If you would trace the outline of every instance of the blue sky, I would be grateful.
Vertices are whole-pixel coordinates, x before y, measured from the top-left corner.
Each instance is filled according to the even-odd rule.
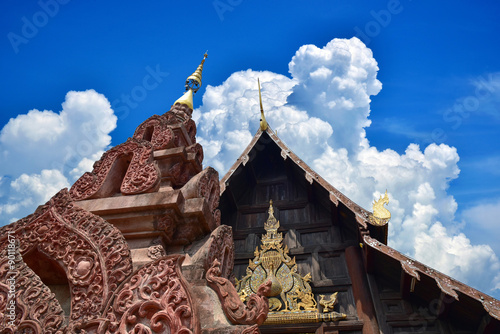
[[[23,1],[5,0],[0,5],[1,90],[0,141],[2,164],[0,171],[0,213],[3,224],[26,215],[55,191],[72,183],[106,147],[123,143],[146,117],[165,112],[182,93],[184,80],[197,67],[206,49],[209,54],[203,74],[203,85],[194,100],[200,140],[204,145],[207,164],[213,164],[223,175],[257,129],[253,97],[235,106],[234,101],[222,101],[221,92],[253,96],[253,88],[242,83],[261,76],[264,100],[269,106],[270,122],[292,149],[342,191],[368,209],[376,193],[392,187],[394,220],[390,242],[396,248],[500,298],[500,254],[498,217],[500,213],[500,150],[499,146],[500,104],[500,5],[494,1],[473,2],[469,1],[263,1],[233,0],[181,2],[151,1],[142,3],[117,1]],[[328,84],[304,76],[303,71],[321,68],[342,72],[335,59],[323,64],[315,49],[299,51],[303,45],[313,45],[330,55],[339,56],[342,45],[352,54],[358,52],[364,55],[357,68],[373,73],[376,78],[356,81],[352,93],[366,88],[366,83],[378,86],[366,92],[369,103],[358,108],[358,117],[342,108],[340,117],[324,114],[310,102],[316,97],[307,87],[320,91]],[[416,183],[400,182],[368,173],[395,173],[385,169],[366,168],[368,156],[403,166],[411,143],[419,144],[420,153],[431,143],[438,144],[421,158],[439,167],[412,176]],[[447,244],[441,251],[456,255],[465,250],[478,256],[469,260],[470,266],[460,265],[461,258],[439,257],[431,258],[420,250],[425,240]],[[351,124],[367,141],[361,150],[336,138],[344,121]],[[316,159],[322,157],[340,160],[343,153],[353,172],[348,175],[330,171]],[[65,137],[59,134],[69,129],[66,117],[75,126],[86,123],[90,129],[102,125],[94,143],[92,130]],[[300,132],[311,146],[320,137],[324,139],[311,154],[304,145],[294,143],[290,128]],[[213,124],[215,109],[233,121],[224,123],[224,131],[218,131]],[[424,227],[421,240],[405,237],[415,231],[416,221]],[[487,279],[475,280],[473,263],[478,263]],[[64,143],[83,146],[77,155],[65,151]],[[224,147],[229,132],[238,140],[236,147]],[[296,116],[293,125],[280,116],[285,110]],[[326,96],[338,102],[338,97],[329,87]],[[365,46],[350,41],[356,35]],[[271,96],[270,92],[284,94],[282,99]],[[91,89],[97,92],[68,94]],[[351,186],[358,183],[365,194]],[[336,38],[345,42],[328,44]],[[297,65],[291,70],[292,58]]]

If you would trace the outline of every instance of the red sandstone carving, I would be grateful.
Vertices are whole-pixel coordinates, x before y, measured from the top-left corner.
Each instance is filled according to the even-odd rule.
[[[100,160],[95,163],[92,173],[87,172],[75,182],[70,191],[71,195],[74,200],[81,200],[93,198],[100,198],[113,195],[118,192],[117,185],[121,185],[119,189],[123,195],[129,195],[155,191],[158,189],[160,180],[160,172],[156,163],[153,159],[153,146],[149,141],[130,138],[126,142],[111,149],[104,153]]]
[[[162,115],[166,117],[168,121],[168,124],[175,124],[181,122],[185,122],[191,119],[192,113],[193,110],[186,105],[184,104],[174,104],[168,112]]]
[[[241,331],[241,334],[259,334],[260,332],[258,325],[252,325],[254,326],[250,326]]]
[[[124,283],[109,306],[107,316],[109,323],[107,330],[111,333],[178,333],[187,334],[198,331],[198,324],[193,311],[192,302],[186,288],[186,284],[180,272],[180,266],[184,257],[178,255],[174,255],[159,259],[141,268],[128,279]]]
[[[87,321],[97,318],[104,309],[106,300],[111,296],[117,287],[132,271],[132,263],[128,245],[119,230],[101,218],[73,205],[67,190],[63,189],[46,204],[40,208],[32,215],[12,224],[0,229],[0,253],[5,252],[7,247],[7,230],[13,235],[18,243],[18,249],[21,255],[26,255],[35,250],[44,254],[52,261],[62,267],[66,273],[71,295],[71,308],[70,321]],[[21,312],[29,312],[46,307],[41,300]],[[31,286],[30,281],[25,281],[25,287]]]
[[[194,156],[194,160],[200,165],[201,168],[204,157],[203,148],[200,144],[197,143],[186,148],[186,151]]]
[[[189,119],[183,123],[187,131],[192,144],[196,143],[196,135],[197,131],[195,122],[191,119]]]
[[[184,224],[177,226],[176,231],[173,242],[175,244],[185,245],[190,243],[206,233],[203,229],[199,223],[198,219],[194,217],[187,217],[183,218]]]
[[[234,286],[228,279],[221,277],[220,263],[216,258],[206,274],[206,279],[209,285],[217,294],[221,302],[224,311],[227,317],[233,324],[260,325],[266,320],[269,309],[268,301],[266,297],[270,294],[271,288],[271,280],[267,281],[260,286],[256,294],[250,295],[246,305],[241,301]]]
[[[165,251],[162,245],[153,245],[155,246],[150,246],[148,249],[148,254],[147,252],[148,257],[154,260],[158,259],[161,257],[166,256]]]
[[[36,334],[47,333],[63,333],[62,329],[64,325],[64,313],[54,294],[50,290],[30,268],[24,262],[18,253],[15,260],[15,270],[12,271],[8,262],[6,249],[2,243],[2,251],[0,254],[0,298],[0,324],[3,328],[2,333],[32,333]],[[15,300],[15,309],[13,313],[15,317],[12,325],[9,324],[11,320],[10,313],[7,308],[7,303],[11,304],[11,300]],[[9,298],[10,281],[15,285],[15,298]]]
[[[174,146],[174,134],[172,130],[168,125],[166,117],[154,115],[148,119],[141,124],[136,130],[133,137],[137,139],[147,140],[151,142],[154,150],[166,149]]]
[[[211,242],[205,263],[205,270],[208,271],[216,259],[220,259],[220,269],[221,273],[220,276],[231,280],[234,264],[234,246],[232,228],[228,226],[224,225],[214,230],[211,235]]]
[[[175,217],[176,215],[173,209],[168,209],[162,216],[158,218],[157,225],[157,229],[164,232],[163,237],[164,235],[165,241],[165,242],[169,243],[172,242],[174,234],[177,228],[177,225]]]
[[[195,176],[182,188],[182,192],[185,199],[196,198],[205,198],[209,206],[210,212],[212,212],[216,226],[220,226],[220,213],[218,208],[220,197],[220,187],[218,179],[218,173],[214,168],[208,167]]]
[[[185,185],[196,172],[197,171],[192,171],[192,168],[188,168],[190,164],[182,162],[179,162],[175,164],[169,169],[168,174],[170,177],[173,185],[177,187]]]

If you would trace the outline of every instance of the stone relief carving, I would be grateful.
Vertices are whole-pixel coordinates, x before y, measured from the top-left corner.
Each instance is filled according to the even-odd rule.
[[[63,333],[62,329],[65,325],[65,318],[64,313],[58,301],[55,296],[51,291],[32,270],[28,267],[18,253],[15,260],[16,269],[15,274],[11,273],[10,267],[5,249],[0,253],[0,310],[8,310],[8,303],[15,306],[14,312],[15,320],[11,322],[12,319],[8,317],[10,312],[0,312],[0,324],[4,326],[2,333],[32,333],[39,334],[43,333],[58,334]],[[15,297],[14,304],[10,303],[12,299],[8,296],[10,291],[10,282],[14,283],[15,289]]]
[[[117,184],[120,184],[119,191],[125,195],[129,195],[155,191],[158,189],[160,181],[160,172],[156,162],[153,159],[153,146],[149,141],[130,138],[126,142],[111,149],[104,153],[100,160],[94,163],[93,172],[87,172],[77,180],[71,188],[70,193],[74,200],[81,200],[93,198],[100,198],[113,195]],[[123,179],[119,180],[123,171],[125,171]]]
[[[7,247],[7,232],[14,236],[18,244],[18,251],[21,256],[26,255],[35,250],[43,254],[52,261],[60,266],[66,273],[71,295],[71,313],[69,317],[69,321],[89,321],[97,318],[104,309],[106,300],[111,296],[118,286],[132,271],[132,262],[128,245],[119,230],[101,218],[75,206],[72,202],[67,189],[63,189],[46,204],[38,209],[33,215],[0,229],[0,252],[5,252]],[[33,312],[38,309],[43,309],[47,307],[41,298],[37,303],[20,311],[21,316],[26,317],[23,312]],[[16,270],[24,270],[23,261]],[[31,286],[30,281],[26,281],[25,286]],[[39,284],[34,280],[35,287]]]
[[[109,305],[106,317],[109,321],[108,332],[113,333],[176,333],[189,334],[197,331],[199,326],[195,316],[190,295],[187,291],[185,282],[180,273],[180,266],[184,257],[177,255],[170,256],[161,258],[141,268],[124,282]]]
[[[227,317],[233,324],[260,325],[266,320],[269,310],[269,306],[267,298],[271,292],[271,281],[269,280],[263,283],[258,289],[257,294],[253,294],[249,296],[246,305],[241,301],[235,288],[231,282],[227,278],[221,277],[220,263],[216,258],[206,274],[206,279],[209,285],[217,294],[221,302],[224,311]]]

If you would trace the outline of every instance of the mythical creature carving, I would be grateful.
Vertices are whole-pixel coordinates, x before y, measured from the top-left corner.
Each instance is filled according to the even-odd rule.
[[[327,313],[328,312],[333,311],[333,308],[337,302],[337,298],[338,292],[333,293],[335,294],[331,294],[328,300],[325,299],[325,295],[320,295],[320,300],[319,302],[322,307],[323,305],[323,312]]]
[[[132,271],[132,262],[128,245],[119,230],[101,218],[75,206],[71,200],[67,189],[63,189],[33,214],[17,222],[0,229],[0,253],[6,251],[8,235],[13,235],[18,244],[18,251],[22,257],[35,250],[43,254],[64,269],[71,293],[71,313],[68,321],[89,321],[97,318],[104,309],[106,300],[111,296],[118,286]],[[45,308],[44,304],[37,303],[19,311],[22,318],[24,313]],[[26,281],[22,283],[27,287],[31,287],[31,281]],[[32,284],[38,284],[36,280]]]
[[[221,276],[220,263],[216,258],[206,274],[206,279],[209,285],[217,294],[227,317],[232,324],[260,325],[265,321],[269,310],[268,302],[266,297],[270,295],[271,283],[269,280],[260,285],[256,294],[249,295],[246,305],[241,301],[235,288],[229,280]]]
[[[81,200],[93,198],[100,198],[113,195],[118,192],[115,185],[120,184],[119,190],[122,194],[127,195],[137,194],[156,191],[160,183],[160,172],[156,163],[153,159],[153,146],[148,140],[129,138],[126,142],[111,149],[104,153],[100,160],[94,163],[93,172],[87,172],[77,180],[71,188],[70,192],[73,200]]]
[[[373,215],[370,216],[369,219],[372,224],[380,226],[384,225],[389,221],[391,217],[391,213],[383,206],[388,204],[389,202],[389,198],[386,190],[385,194],[384,196],[380,196],[379,200],[373,202]]]
[[[148,248],[148,254],[147,252],[148,257],[154,260],[158,259],[166,255],[165,250],[162,245],[153,245]]]

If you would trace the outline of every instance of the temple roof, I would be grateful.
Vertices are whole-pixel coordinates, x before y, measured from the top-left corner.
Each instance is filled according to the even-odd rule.
[[[298,167],[303,170],[305,179],[311,184],[316,183],[323,188],[329,193],[329,200],[337,206],[340,202],[355,214],[356,220],[361,227],[365,229],[369,229],[378,240],[387,244],[387,223],[381,226],[373,224],[370,220],[371,212],[361,207],[342,193],[317,173],[302,160],[288,147],[268,125],[265,130],[259,129],[252,140],[229,170],[222,178],[220,182],[221,194],[223,194],[230,179],[237,169],[241,166],[245,166],[249,160],[249,154],[259,141],[264,134],[267,134],[274,144],[278,146],[281,151],[281,156],[284,160],[289,159]]]
[[[388,227],[387,222],[381,226],[372,222],[373,214],[360,206],[343,194],[318,174],[296,155],[277,135],[268,125],[265,130],[259,129],[247,147],[225,175],[220,180],[221,197],[233,179],[240,177],[242,169],[251,161],[259,161],[257,155],[262,154],[274,155],[276,159],[279,149],[282,160],[288,159],[304,173],[305,180],[311,185],[317,184],[329,194],[328,198],[337,208],[341,204],[352,212],[358,225],[357,230],[360,245],[364,251],[365,265],[367,272],[392,282],[401,287],[401,294],[407,297],[411,295],[430,302],[438,300],[440,307],[445,307],[447,312],[451,310],[454,315],[465,319],[479,317],[486,311],[488,315],[495,319],[500,321],[500,302],[493,298],[434,269],[410,258],[387,245],[387,235]],[[278,148],[263,153],[266,149],[261,146],[274,145]],[[499,322],[494,322],[488,326],[497,326]],[[269,156],[266,161],[273,161]]]

